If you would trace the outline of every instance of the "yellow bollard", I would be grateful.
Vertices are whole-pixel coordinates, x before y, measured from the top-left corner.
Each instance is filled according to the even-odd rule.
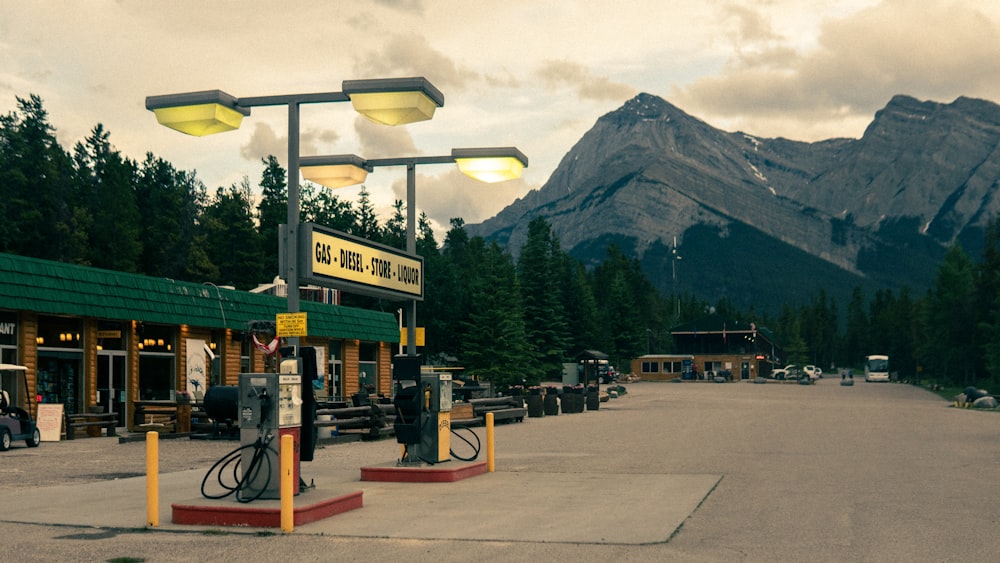
[[[147,506],[147,519],[146,526],[155,527],[159,526],[158,471],[158,432],[152,431],[146,433],[146,484]]]
[[[487,471],[491,473],[495,471],[495,460],[494,437],[494,413],[489,412],[485,414],[486,432],[487,460]]]
[[[280,524],[283,532],[292,532],[294,528],[294,477],[293,473],[294,465],[294,440],[292,435],[286,434],[281,437],[279,449],[280,461]]]

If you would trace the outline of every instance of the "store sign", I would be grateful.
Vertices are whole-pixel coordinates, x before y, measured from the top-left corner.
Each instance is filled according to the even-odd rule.
[[[383,298],[406,300],[422,300],[424,288],[423,257],[408,254],[397,249],[312,224],[301,224],[300,229],[300,280],[326,287],[332,287]]]

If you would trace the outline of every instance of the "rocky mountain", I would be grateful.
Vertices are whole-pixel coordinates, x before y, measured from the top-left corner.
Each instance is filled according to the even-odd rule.
[[[867,289],[909,287],[919,291],[930,285],[945,248],[957,239],[971,255],[978,256],[986,223],[1000,212],[997,188],[1000,177],[1000,105],[962,97],[947,105],[897,95],[879,112],[860,139],[834,139],[811,143],[721,131],[691,116],[661,98],[642,93],[600,119],[566,155],[548,181],[485,222],[467,227],[470,234],[500,240],[515,256],[524,242],[530,218],[545,216],[567,252],[591,264],[601,260],[611,242],[640,259],[650,278],[664,290],[691,291],[710,302],[725,296],[741,306],[767,307],[809,299],[821,286],[836,297],[848,294],[857,284]]]

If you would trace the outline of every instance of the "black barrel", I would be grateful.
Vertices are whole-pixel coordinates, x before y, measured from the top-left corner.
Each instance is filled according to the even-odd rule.
[[[209,388],[204,397],[204,408],[207,416],[217,422],[230,421],[234,422],[238,421],[239,399],[239,390],[238,386],[220,386],[216,385]]]

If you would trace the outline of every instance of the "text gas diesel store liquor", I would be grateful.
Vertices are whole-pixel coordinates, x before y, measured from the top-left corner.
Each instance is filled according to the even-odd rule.
[[[350,286],[354,291],[391,299],[422,299],[424,287],[422,271],[424,262],[421,257],[408,255],[396,249],[335,231],[324,229],[316,225],[306,224],[303,229],[304,246],[312,249],[310,257],[301,265],[303,278],[318,283],[327,283],[331,280]]]

